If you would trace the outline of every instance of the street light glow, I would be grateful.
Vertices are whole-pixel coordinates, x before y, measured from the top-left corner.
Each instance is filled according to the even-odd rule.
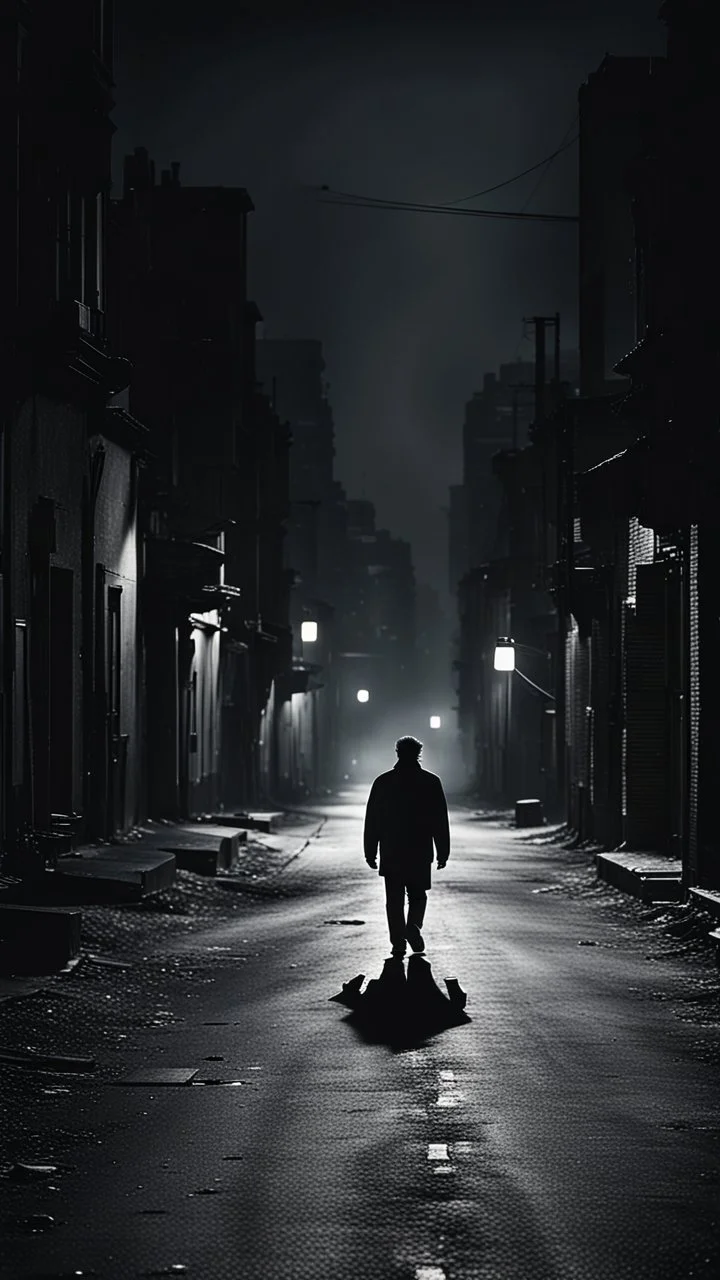
[[[431,729],[439,729],[441,726],[441,717],[437,715],[431,715],[429,721]]]
[[[301,622],[301,639],[303,642],[312,643],[317,641],[318,633],[318,625],[316,621],[309,620]]]
[[[369,700],[369,691],[366,689],[358,689],[356,696],[358,702],[363,703],[367,703]]]
[[[499,637],[496,643],[494,654],[494,670],[501,671],[511,672],[515,670],[515,650],[514,641],[507,637]]]

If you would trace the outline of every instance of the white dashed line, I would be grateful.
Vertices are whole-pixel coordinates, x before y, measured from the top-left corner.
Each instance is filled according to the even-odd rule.
[[[440,1143],[432,1143],[428,1145],[428,1160],[435,1161],[449,1161],[448,1145]]]

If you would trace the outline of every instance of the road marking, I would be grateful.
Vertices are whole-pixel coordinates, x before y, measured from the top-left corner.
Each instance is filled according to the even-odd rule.
[[[446,1274],[442,1267],[430,1266],[428,1267],[421,1267],[416,1269],[415,1280],[446,1280]]]
[[[437,1161],[449,1161],[448,1145],[441,1143],[430,1143],[428,1146],[428,1160]]]
[[[447,1082],[455,1080],[455,1073],[451,1070],[441,1070],[439,1074],[440,1079]]]
[[[463,1095],[458,1092],[452,1093],[440,1094],[435,1105],[439,1107],[448,1108],[455,1107],[459,1105],[463,1099]]]

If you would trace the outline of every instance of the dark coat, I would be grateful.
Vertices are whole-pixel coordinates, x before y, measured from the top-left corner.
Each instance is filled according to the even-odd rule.
[[[366,859],[375,860],[379,844],[380,854],[379,874],[400,877],[419,888],[430,888],[434,843],[439,862],[445,862],[449,856],[450,840],[447,804],[440,778],[422,768],[419,763],[398,762],[392,770],[378,776],[372,785],[367,804],[364,829],[364,851]]]

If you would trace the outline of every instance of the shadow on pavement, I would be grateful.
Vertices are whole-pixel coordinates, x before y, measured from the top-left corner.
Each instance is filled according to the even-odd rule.
[[[446,978],[447,996],[437,986],[428,960],[422,955],[413,955],[409,958],[406,976],[404,961],[399,958],[386,959],[380,978],[370,980],[362,992],[363,973],[343,985],[341,992],[329,999],[350,1008],[352,1012],[346,1020],[370,1043],[385,1043],[395,1049],[416,1047],[429,1037],[448,1029],[472,1021],[463,1010],[467,999],[456,978]]]

